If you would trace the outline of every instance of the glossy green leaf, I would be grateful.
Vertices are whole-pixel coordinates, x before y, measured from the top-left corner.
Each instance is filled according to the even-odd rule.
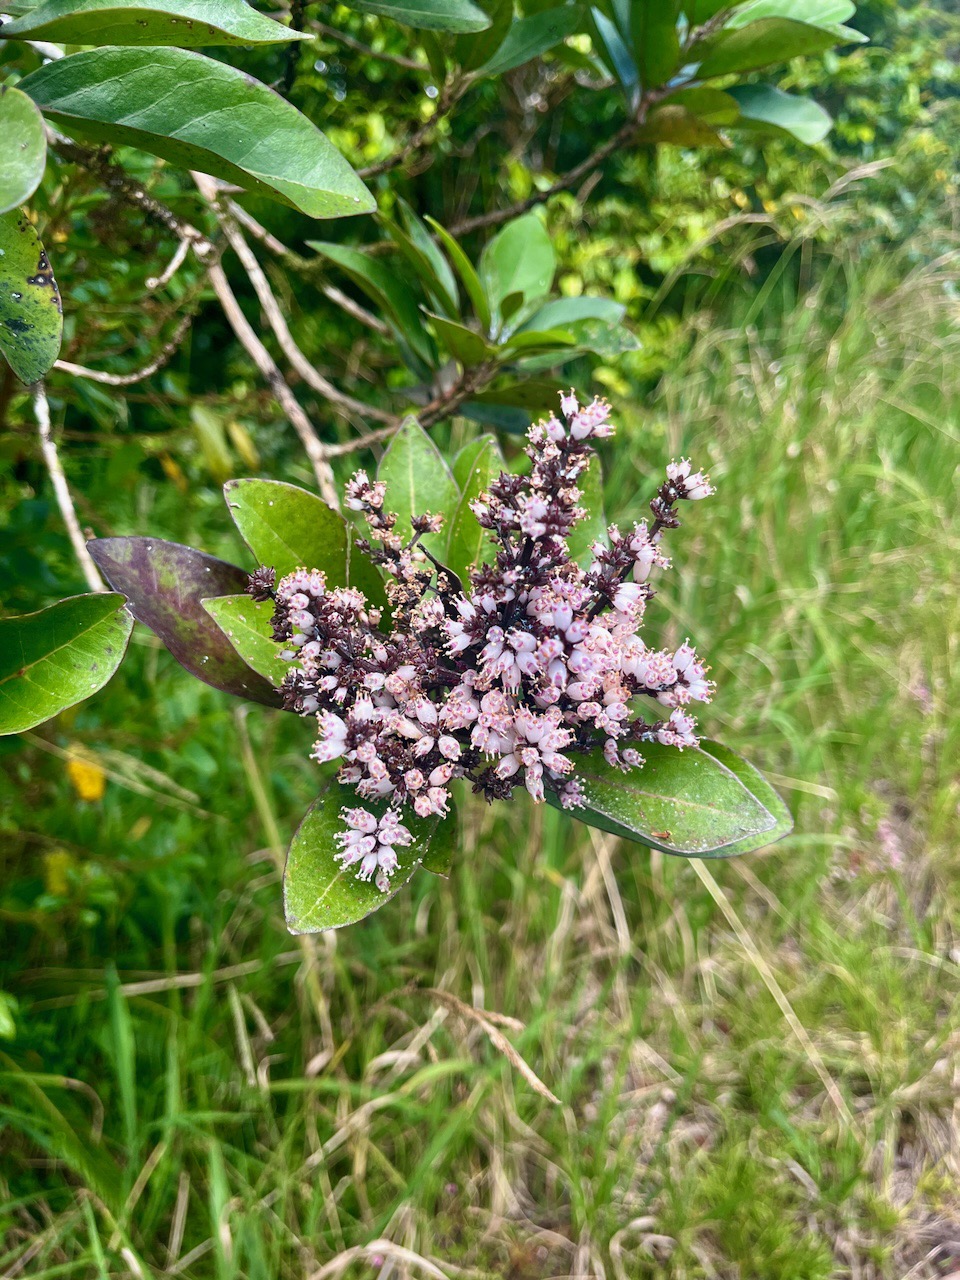
[[[591,296],[560,298],[549,301],[542,306],[521,325],[519,331],[561,329],[574,322],[586,319],[595,319],[615,324],[621,321],[625,313],[625,306],[611,299]]]
[[[224,497],[237,528],[259,564],[274,567],[279,579],[297,568],[318,568],[324,572],[331,586],[347,586],[347,527],[342,517],[317,496],[299,487],[278,481],[255,479],[235,479],[224,484]]]
[[[347,162],[312,123],[280,95],[229,65],[180,48],[107,48],[82,52],[46,64],[24,78],[19,85],[64,132],[86,142],[122,144],[140,148],[183,168],[200,170],[290,205],[317,219],[371,212],[376,203]]]
[[[736,72],[748,71],[787,61],[795,57],[824,51],[837,43],[837,36],[828,29],[780,18],[764,18],[738,29],[724,29],[692,48],[689,55],[691,62],[700,59],[698,78],[705,79]]]
[[[678,6],[675,0],[643,0],[630,6],[630,32],[634,57],[640,72],[641,83],[645,89],[657,88],[667,83],[676,71],[680,60],[680,48],[677,27]]]
[[[25,38],[97,46],[178,46],[188,48],[286,42],[310,37],[273,21],[242,0],[132,0],[128,5],[112,0],[46,0],[26,14],[0,28],[0,38]]]
[[[407,26],[428,30],[457,33],[480,32],[490,26],[490,20],[483,10],[469,0],[345,0],[351,8],[389,18]]]
[[[710,749],[668,747],[646,742],[640,749],[645,761],[643,768],[625,773],[607,765],[600,748],[577,760],[576,775],[582,784],[587,806],[574,812],[578,819],[624,838],[679,856],[705,858],[733,856],[763,847],[785,836],[792,825],[781,804],[774,804],[765,789],[770,784],[755,783],[756,771],[725,748],[712,744]]]
[[[413,417],[408,417],[391,441],[379,464],[378,479],[386,483],[385,509],[398,515],[395,532],[406,541],[412,534],[411,516],[427,513],[442,514],[448,521],[458,499],[459,492],[447,464],[434,443]],[[423,545],[439,558],[444,554],[446,543],[446,530],[422,538]]]
[[[458,848],[461,827],[459,817],[455,809],[451,807],[447,816],[439,821],[433,831],[421,861],[423,869],[437,876],[446,878],[449,874]]]
[[[489,435],[480,438],[484,442],[477,451],[470,468],[461,486],[461,495],[449,523],[448,542],[444,563],[459,576],[465,587],[469,580],[469,571],[481,562],[493,563],[497,548],[489,532],[481,527],[469,504],[480,496],[504,468],[502,455],[495,438]]]
[[[448,253],[469,297],[485,333],[489,333],[491,325],[491,311],[479,276],[460,245],[437,221],[428,216],[426,220],[434,229]]]
[[[691,26],[695,27],[704,23],[714,16],[722,9],[729,7],[728,0],[689,0],[682,6]]]
[[[511,22],[501,46],[473,73],[479,77],[499,76],[540,56],[578,30],[582,24],[585,9],[579,5],[562,5]]]
[[[805,23],[830,30],[840,41],[860,43],[868,39],[863,34],[843,25],[856,13],[856,7],[852,0],[752,0],[752,3],[740,6],[731,13],[724,24],[727,29],[737,29],[764,18],[777,17]]]
[[[453,60],[466,72],[473,71],[491,57],[502,42],[514,19],[514,0],[481,0],[479,7],[483,8],[490,19],[490,24],[483,32],[460,35],[454,43],[452,53]]]
[[[134,618],[126,611],[124,595],[103,593],[71,597],[33,614],[0,619],[0,736],[23,732],[44,722],[95,693],[110,680],[125,653]]]
[[[489,434],[480,434],[470,441],[459,450],[452,461],[451,468],[454,480],[458,487],[462,491],[479,455],[492,444],[496,448],[499,466],[502,471],[507,469],[496,437]]]
[[[527,330],[513,334],[504,344],[502,350],[505,355],[525,354],[529,355],[575,345],[575,338],[569,329]]]
[[[42,378],[52,366],[59,353],[62,335],[62,310],[59,290],[43,246],[34,227],[22,212],[15,210],[0,215],[0,348],[17,376],[25,383],[30,384]]]
[[[602,468],[599,456],[595,454],[591,458],[587,469],[579,478],[577,482],[583,496],[578,504],[587,512],[587,516],[573,528],[568,539],[571,557],[585,567],[593,560],[592,546],[598,541],[609,546],[609,540],[604,504]]]
[[[405,810],[401,820],[415,838],[410,846],[395,849],[400,863],[391,880],[389,892],[381,892],[374,883],[358,880],[355,867],[343,868],[334,858],[338,850],[335,835],[346,828],[340,809],[357,807],[358,800],[354,791],[333,783],[314,803],[304,818],[289,847],[283,879],[285,916],[288,929],[295,934],[314,933],[355,923],[381,907],[410,879],[427,850],[438,819],[420,819]],[[380,816],[385,810],[387,803],[364,801],[362,807]]]
[[[425,225],[406,201],[399,199],[398,206],[403,226],[398,242],[417,271],[421,282],[440,310],[453,319],[459,314],[459,295],[455,276],[446,258],[434,241]]]
[[[438,339],[443,347],[466,368],[477,366],[496,356],[496,349],[489,344],[483,336],[466,326],[425,310],[424,314],[432,321]]]
[[[281,705],[276,689],[248,667],[204,608],[202,599],[243,593],[249,576],[240,568],[187,546],[148,537],[119,537],[92,540],[88,549],[109,584],[127,597],[132,615],[156,633],[176,660],[191,674],[223,692],[270,706]]]
[[[832,120],[828,113],[811,99],[790,94],[770,85],[751,84],[733,87],[729,92],[739,106],[741,117],[737,127],[753,128],[759,131],[789,135],[808,145],[813,145],[823,140],[830,131]]]
[[[18,89],[8,85],[0,85],[0,135],[3,139],[3,148],[0,152],[0,214],[6,213],[25,203],[37,188],[43,176],[46,159],[46,139],[42,116],[32,100]],[[0,34],[7,28],[0,25]]]
[[[620,84],[628,101],[634,106],[639,97],[639,71],[632,53],[623,35],[612,20],[598,9],[592,9],[592,17],[597,35],[613,74]]]
[[[403,341],[431,368],[436,364],[436,357],[432,342],[425,329],[415,295],[408,284],[385,263],[362,252],[340,244],[314,241],[308,241],[308,246],[335,264],[386,313],[386,318],[392,323],[399,339]]]
[[[201,600],[202,606],[222,630],[236,652],[248,666],[275,686],[279,686],[291,666],[291,662],[278,657],[283,646],[273,639],[271,622],[274,606],[272,601],[254,601],[247,593]]]
[[[501,302],[511,294],[520,293],[526,301],[532,301],[545,296],[549,291],[556,268],[556,258],[551,240],[540,218],[531,213],[512,220],[485,246],[479,262],[479,275],[492,311],[498,315]]]
[[[793,818],[781,796],[758,769],[727,746],[709,739],[700,739],[700,750],[712,756],[722,765],[731,771],[774,817],[777,825],[775,833],[768,843],[778,840],[793,830]]]

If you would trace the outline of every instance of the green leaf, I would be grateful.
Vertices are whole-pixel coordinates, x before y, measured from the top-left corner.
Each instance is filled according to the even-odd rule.
[[[453,60],[466,72],[473,71],[487,60],[501,44],[514,19],[514,0],[483,0],[482,7],[490,19],[490,24],[483,33],[461,34],[454,43],[452,54]]]
[[[40,724],[95,693],[109,681],[123,657],[133,625],[133,617],[126,611],[124,595],[107,593],[75,596],[33,614],[0,619],[0,735],[20,733]]]
[[[222,630],[236,652],[248,666],[275,686],[279,686],[291,666],[291,662],[278,657],[283,646],[274,640],[270,621],[274,608],[273,601],[254,601],[248,594],[202,599],[202,606]]]
[[[512,21],[504,40],[489,59],[473,73],[478,77],[498,76],[540,56],[577,30],[582,22],[584,11],[581,5],[564,5]]]
[[[586,518],[573,527],[568,540],[571,557],[585,568],[593,559],[592,545],[598,541],[609,546],[604,503],[602,469],[599,457],[595,453],[591,458],[587,469],[579,478],[577,483],[584,496],[578,504],[587,511]]]
[[[343,868],[334,858],[339,849],[334,836],[346,827],[339,811],[357,806],[356,793],[335,783],[312,804],[294,836],[288,851],[283,881],[285,915],[288,929],[295,934],[314,933],[355,923],[381,907],[410,879],[428,848],[437,819],[420,819],[405,811],[401,820],[415,838],[411,845],[396,849],[399,864],[391,879],[390,890],[384,894],[373,883],[357,880],[356,867]],[[363,801],[362,807],[380,816],[387,807],[386,802]]]
[[[639,748],[646,761],[643,768],[625,773],[607,765],[600,748],[577,760],[576,776],[582,783],[587,807],[573,811],[578,818],[596,827],[673,855],[702,858],[727,857],[761,848],[781,838],[793,826],[781,803],[774,804],[752,767],[718,744],[710,744],[710,749],[669,747],[647,742]],[[558,805],[556,797],[548,793],[549,802]]]
[[[375,201],[343,157],[307,118],[280,96],[235,67],[182,49],[152,47],[140,49],[110,48],[81,52],[44,65],[21,80],[20,86],[63,131],[80,140],[136,146],[185,169],[197,169],[298,208],[310,217],[325,218],[372,212]]]
[[[3,149],[0,153],[0,214],[6,213],[25,203],[37,188],[43,176],[46,159],[46,139],[42,117],[32,100],[18,89],[7,85],[0,85],[0,134],[3,138]],[[0,25],[0,34],[7,29]]]
[[[639,96],[639,72],[632,53],[618,28],[604,13],[595,8],[591,13],[600,42],[604,46],[609,63],[614,75],[621,85],[628,101],[635,106]]]
[[[347,579],[347,527],[342,517],[317,496],[299,487],[278,481],[254,479],[235,479],[224,484],[224,497],[237,528],[259,564],[273,567],[280,579],[299,567],[320,569],[326,574],[329,584],[334,587],[349,585]]]
[[[385,510],[398,514],[395,533],[405,541],[412,535],[411,516],[427,513],[442,514],[448,519],[458,499],[459,492],[447,465],[435,444],[423,430],[413,416],[406,418],[382,457],[378,470],[378,479],[386,483]],[[421,543],[438,558],[442,557],[446,544],[446,532],[424,536]]]
[[[441,345],[466,368],[477,366],[496,356],[496,348],[492,347],[482,335],[462,324],[430,312],[424,309],[424,313],[431,321]]]
[[[505,355],[510,356],[521,354],[530,355],[575,345],[575,339],[570,329],[550,329],[541,331],[527,330],[515,333],[505,343],[502,350]]]
[[[700,739],[700,750],[712,756],[722,765],[731,771],[774,817],[777,825],[774,834],[767,838],[767,843],[772,843],[791,832],[794,824],[790,811],[779,794],[758,769],[731,749],[720,743],[709,739]]]
[[[856,5],[850,0],[754,0],[749,4],[739,7],[730,15],[724,25],[728,29],[738,29],[763,18],[780,17],[830,30],[839,41],[860,43],[868,39],[862,33],[842,25],[856,13]]]
[[[430,235],[426,226],[406,201],[398,198],[398,206],[403,223],[405,237],[397,241],[404,248],[428,291],[441,310],[454,319],[459,314],[459,299],[456,279],[446,259]]]
[[[159,539],[144,537],[118,537],[92,540],[87,546],[109,584],[126,596],[132,615],[156,633],[176,660],[191,674],[216,688],[233,695],[275,707],[281,705],[276,690],[247,666],[203,607],[202,599],[241,593],[247,584],[247,574],[240,568],[189,547]]]
[[[274,22],[242,0],[136,0],[126,5],[114,0],[46,0],[26,14],[0,28],[0,38],[25,38],[97,46],[176,46],[192,48],[214,45],[223,46],[250,45],[306,39],[310,36]]]
[[[335,264],[386,313],[400,340],[406,342],[421,360],[431,368],[435,367],[436,357],[432,342],[424,327],[415,295],[408,284],[381,261],[355,249],[335,243],[308,241],[308,246]]]
[[[786,61],[798,56],[821,52],[837,44],[837,35],[826,29],[782,18],[765,18],[739,29],[725,29],[694,46],[689,53],[690,62],[700,59],[698,78],[705,79],[734,72],[747,71]]]
[[[677,0],[635,0],[630,9],[630,32],[634,55],[640,74],[641,83],[645,89],[657,88],[667,83],[676,70],[680,59],[680,49],[677,28]]]
[[[435,220],[428,216],[425,220],[433,227],[447,251],[470,299],[477,317],[485,333],[489,333],[492,319],[489,304],[478,274],[459,244],[450,233]]]
[[[423,869],[437,876],[446,878],[452,866],[455,854],[459,845],[460,823],[458,815],[452,806],[447,816],[439,821],[432,834],[421,861]]]
[[[511,294],[520,293],[527,302],[546,296],[549,291],[556,268],[556,258],[551,240],[541,220],[533,213],[512,220],[486,245],[480,258],[479,273],[492,312],[498,315],[501,302]]]
[[[461,485],[461,496],[450,522],[447,548],[444,563],[467,585],[469,581],[469,571],[484,560],[493,562],[497,553],[489,532],[481,527],[469,504],[485,491],[504,468],[503,458],[495,437],[487,435],[479,438],[483,442],[476,452],[469,470]]]
[[[0,349],[21,381],[29,384],[41,379],[52,366],[59,353],[62,334],[62,309],[59,291],[44,248],[32,224],[22,212],[15,210],[0,215]]]
[[[762,132],[786,134],[808,145],[813,145],[823,140],[830,131],[832,120],[828,113],[811,99],[790,94],[770,85],[751,84],[731,88],[730,95],[738,104],[741,115],[738,127],[752,128]]]
[[[621,322],[626,310],[625,306],[611,299],[590,296],[553,299],[544,304],[520,326],[519,332],[530,330],[539,331],[565,327],[571,323],[586,319],[596,319],[615,324]]]
[[[420,29],[458,33],[480,32],[490,26],[490,19],[479,7],[468,0],[345,0],[349,7],[362,11],[394,19],[398,23]]]
[[[488,434],[481,434],[463,446],[454,457],[451,468],[454,480],[460,490],[463,489],[478,457],[491,443],[497,448],[498,462],[501,470],[506,470],[506,465],[499,448],[499,444],[495,436]]]

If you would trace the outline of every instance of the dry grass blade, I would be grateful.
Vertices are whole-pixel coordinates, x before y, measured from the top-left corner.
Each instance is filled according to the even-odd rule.
[[[465,1003],[451,993],[435,988],[426,988],[422,992],[447,1007],[450,1011],[480,1027],[491,1042],[538,1094],[557,1106],[562,1105],[559,1098],[543,1083],[514,1047],[494,1024],[481,1011]]]

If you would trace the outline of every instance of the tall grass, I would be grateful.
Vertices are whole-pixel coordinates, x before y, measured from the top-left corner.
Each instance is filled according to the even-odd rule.
[[[102,802],[78,803],[61,759],[32,740],[4,755],[4,989],[18,1000],[17,1032],[0,1057],[0,1275],[40,1277],[490,1277],[719,1278],[934,1277],[960,1263],[956,1091],[960,1041],[957,830],[958,532],[955,485],[960,411],[960,338],[953,261],[911,268],[909,255],[865,263],[838,254],[811,290],[795,297],[789,271],[715,320],[694,321],[692,340],[649,404],[621,406],[622,434],[606,459],[609,515],[639,519],[667,456],[690,453],[718,482],[718,498],[697,506],[671,544],[676,566],[658,600],[664,633],[692,637],[712,659],[720,691],[705,726],[770,771],[797,813],[797,833],[766,853],[712,868],[712,876],[519,803],[506,815],[465,803],[462,847],[449,882],[424,875],[379,914],[352,930],[297,942],[282,929],[276,855],[311,795],[303,725],[255,713],[245,722],[219,696],[192,683],[146,639],[103,698],[35,736],[62,749],[85,741],[111,775]],[[562,1102],[554,1107],[527,1082],[478,1009]]]

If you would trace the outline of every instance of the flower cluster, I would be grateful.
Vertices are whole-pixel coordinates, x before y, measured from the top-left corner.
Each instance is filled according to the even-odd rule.
[[[388,801],[382,818],[363,808],[344,810],[339,861],[387,891],[399,848],[413,840],[400,818],[407,805],[420,817],[447,814],[452,781],[464,778],[489,799],[505,799],[520,785],[541,802],[549,789],[566,808],[584,803],[575,768],[577,755],[600,747],[609,766],[627,771],[643,766],[642,745],[653,740],[680,748],[697,743],[690,704],[709,700],[713,688],[689,642],[672,651],[648,647],[639,633],[653,589],[648,580],[654,568],[669,565],[661,549],[662,531],[678,526],[677,502],[704,498],[712,492],[708,479],[686,460],[671,464],[651,506],[653,518],[595,543],[585,566],[572,558],[567,538],[584,515],[578,481],[589,463],[593,441],[612,435],[608,405],[599,399],[583,408],[572,394],[561,396],[561,413],[531,427],[526,450],[531,466],[526,476],[503,472],[471,506],[490,539],[489,555],[464,584],[423,547],[423,539],[442,528],[442,517],[426,512],[413,517],[411,537],[399,537],[383,484],[358,471],[346,488],[347,506],[365,516],[372,537],[359,545],[389,574],[390,623],[354,588],[329,587],[321,571],[302,567],[276,583],[271,569],[261,568],[251,579],[251,594],[275,600],[274,633],[292,666],[281,688],[288,708],[316,718],[319,734],[312,756],[320,762],[340,760],[340,779],[367,801]],[[636,710],[642,698],[659,711],[650,721]]]

